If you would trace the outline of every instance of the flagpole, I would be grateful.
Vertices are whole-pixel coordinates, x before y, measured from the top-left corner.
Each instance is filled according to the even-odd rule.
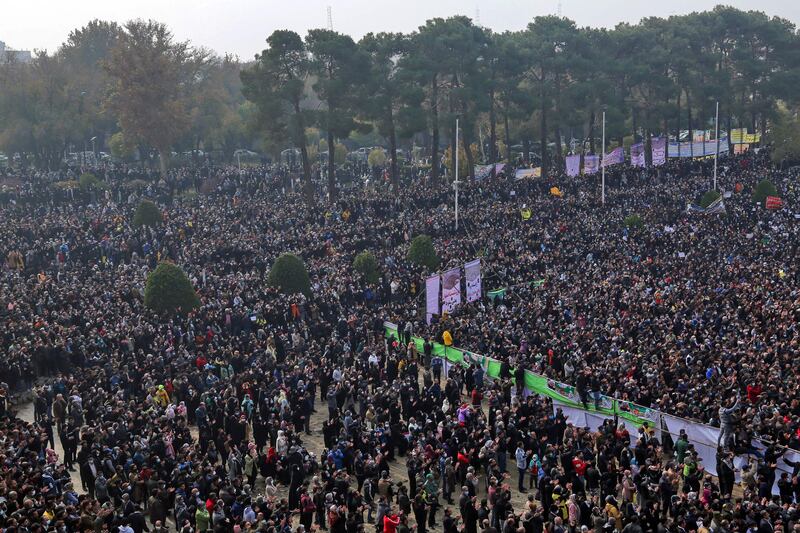
[[[459,198],[458,192],[459,178],[459,120],[457,117],[456,121],[455,144],[455,179],[453,184],[455,192],[455,230],[458,231],[458,224],[459,206],[458,202]]]
[[[602,122],[602,135],[601,158],[601,171],[602,181],[601,200],[603,206],[605,203],[605,166],[604,161],[605,139],[605,111],[603,111]]]
[[[719,116],[719,103],[717,100],[716,105],[715,128],[715,137],[716,145],[714,163],[713,186],[713,190],[717,191],[717,165],[719,150],[719,122],[718,124]]]

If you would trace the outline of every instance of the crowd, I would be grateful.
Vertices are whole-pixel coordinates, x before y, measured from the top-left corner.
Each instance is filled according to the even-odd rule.
[[[305,531],[323,527],[336,532],[434,530],[474,532],[609,531],[774,531],[798,528],[799,463],[772,496],[776,460],[786,446],[800,449],[800,394],[792,360],[798,349],[800,311],[795,170],[774,170],[765,150],[721,160],[720,186],[728,192],[725,215],[687,215],[685,207],[709,188],[709,162],[680,161],[655,169],[616,168],[607,174],[606,205],[600,205],[596,180],[558,176],[550,180],[486,179],[460,188],[460,230],[452,229],[452,188],[416,178],[392,193],[374,184],[344,192],[334,205],[306,202],[284,171],[270,167],[179,169],[166,178],[143,174],[128,188],[129,172],[97,168],[108,187],[88,194],[64,192],[54,184],[71,176],[17,171],[0,202],[0,257],[6,258],[0,283],[0,335],[3,341],[0,438],[0,528],[10,531]],[[645,428],[633,438],[611,419],[596,432],[573,426],[546,398],[523,395],[510,379],[523,368],[573,384],[582,392],[598,392],[723,427],[716,477],[709,476],[685,434],[658,440]],[[485,288],[508,287],[504,300],[482,299],[426,324],[423,293],[425,270],[405,259],[410,239],[423,232],[432,236],[444,269],[481,256]],[[198,291],[201,307],[187,316],[159,317],[143,307],[142,296],[147,274],[164,259],[181,265]],[[506,362],[501,379],[489,380],[481,367],[453,367],[444,375],[428,349],[418,352],[405,333],[440,342],[446,332],[453,344]],[[301,255],[311,275],[312,297],[281,294],[266,282],[272,260],[287,251]],[[775,181],[788,208],[772,213],[752,203],[749,193],[762,177]],[[142,195],[155,199],[163,210],[163,223],[155,228],[133,228],[132,214]],[[734,479],[731,457],[758,435],[774,443]],[[382,280],[370,286],[351,268],[355,254],[369,249],[379,260]],[[34,387],[34,419],[26,422],[9,414],[8,396]],[[384,337],[385,320],[402,325],[403,339]],[[643,227],[625,227],[623,218],[640,214]],[[548,193],[555,183],[564,196]]]

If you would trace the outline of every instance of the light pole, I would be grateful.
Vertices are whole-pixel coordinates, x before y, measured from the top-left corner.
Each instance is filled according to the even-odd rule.
[[[455,230],[458,231],[458,222],[459,208],[458,199],[459,201],[458,187],[460,183],[459,178],[459,119],[456,119],[455,144],[455,179],[453,183],[455,194]]]
[[[717,191],[717,163],[719,151],[719,122],[718,124],[719,116],[719,103],[717,100],[716,104],[715,125],[715,141],[716,145],[715,150],[714,166],[713,175],[713,190]]]
[[[602,122],[602,135],[601,158],[601,180],[602,184],[601,195],[601,202],[603,206],[605,203],[605,164],[604,160],[605,156],[605,116],[605,111],[603,111]]]
[[[97,137],[93,136],[90,140],[92,144],[93,160],[94,163],[97,164],[97,155],[95,144]]]

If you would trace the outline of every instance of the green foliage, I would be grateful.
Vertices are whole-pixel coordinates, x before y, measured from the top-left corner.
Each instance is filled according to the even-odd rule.
[[[719,199],[721,195],[720,195],[719,191],[713,190],[708,190],[702,197],[700,201],[700,207],[706,208],[710,205],[715,201]]]
[[[108,143],[112,156],[118,159],[126,161],[132,159],[136,149],[135,144],[131,142],[122,132],[118,132],[112,135]]]
[[[87,191],[93,189],[99,188],[101,183],[99,179],[95,175],[91,173],[84,173],[78,178],[79,186],[82,190]]]
[[[155,227],[161,224],[162,220],[162,215],[159,209],[152,201],[146,200],[142,200],[138,206],[134,216],[133,223],[135,227],[147,226],[151,227]]]
[[[277,258],[270,271],[268,278],[269,285],[277,288],[285,294],[293,294],[302,293],[308,296],[311,294],[310,279],[303,261],[297,255],[286,253]]]
[[[369,152],[368,157],[368,163],[370,167],[381,167],[385,164],[387,159],[385,152],[377,147]]]
[[[340,143],[335,143],[334,160],[337,165],[341,165],[346,162],[347,154],[348,152],[346,146]]]
[[[771,181],[767,179],[762,179],[757,185],[753,193],[753,200],[758,203],[762,203],[763,204],[768,196],[778,196],[777,190],[775,186]]]
[[[379,281],[380,277],[378,268],[378,264],[373,254],[367,251],[363,251],[356,256],[354,260],[353,266],[356,271],[362,274],[367,282],[371,284],[375,284]]]
[[[117,116],[120,127],[129,140],[143,141],[159,150],[162,175],[166,174],[171,147],[191,125],[189,110],[194,95],[193,91],[207,76],[208,52],[201,48],[192,48],[189,43],[176,41],[172,33],[164,24],[139,19],[127,22],[105,66],[111,81],[109,108]]]
[[[310,199],[314,196],[305,132],[311,118],[308,111],[301,107],[301,101],[305,100],[310,65],[305,44],[297,33],[287,30],[277,30],[271,34],[267,40],[268,48],[256,57],[256,62],[249,68],[241,72],[242,94],[257,107],[257,122],[268,139],[283,143],[288,139],[294,146],[301,150],[301,159],[306,196]]]
[[[423,234],[417,236],[412,240],[407,257],[409,261],[415,264],[427,267],[431,272],[438,267],[440,260],[435,251],[431,237]]]
[[[642,218],[637,214],[632,214],[625,217],[624,222],[625,227],[632,229],[640,229],[644,227],[644,222]]]
[[[784,108],[780,106],[776,119],[773,123],[771,129],[768,139],[772,147],[770,154],[771,159],[777,164],[781,164],[786,159],[795,160],[800,159],[800,118],[790,112]]]
[[[174,314],[179,313],[186,313],[198,307],[200,303],[197,295],[186,275],[181,268],[171,263],[162,262],[149,274],[146,282],[144,303],[146,307],[160,313]]]

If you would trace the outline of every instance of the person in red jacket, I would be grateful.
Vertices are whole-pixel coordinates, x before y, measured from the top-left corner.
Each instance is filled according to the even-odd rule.
[[[388,513],[384,515],[383,524],[383,533],[396,533],[396,529],[400,522],[400,517],[395,513],[393,509],[390,509]]]
[[[474,388],[471,394],[471,398],[473,407],[480,409],[481,403],[483,396],[481,392],[476,388]]]
[[[747,395],[748,400],[752,403],[756,403],[760,394],[762,393],[762,388],[759,383],[754,385],[747,385],[746,389]]]

